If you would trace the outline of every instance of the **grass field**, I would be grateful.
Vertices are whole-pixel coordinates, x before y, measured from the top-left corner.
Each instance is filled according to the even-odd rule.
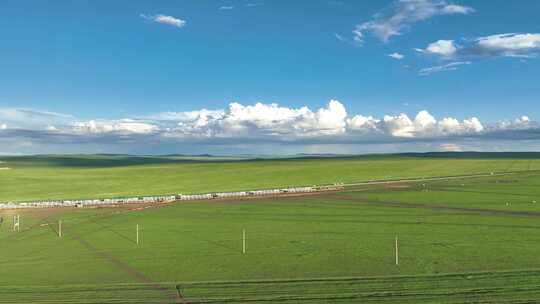
[[[497,172],[536,170],[540,169],[540,153],[464,154],[444,154],[381,155],[333,158],[308,158],[261,160],[239,160],[209,157],[204,158],[108,156],[42,156],[8,157],[0,158],[1,166],[10,170],[0,170],[0,201],[23,201],[47,199],[83,199],[104,198],[132,196],[243,190],[332,183],[339,182],[355,182],[376,179],[394,179],[420,177],[458,175]]]
[[[0,211],[5,221],[0,227],[0,303],[332,303],[540,303],[540,180],[539,162],[531,158],[484,158],[408,157],[236,162],[223,162],[122,165],[118,168],[61,168],[59,175],[64,179],[65,169],[81,174],[87,170],[151,170],[155,166],[171,167],[174,172],[187,165],[231,169],[238,164],[246,172],[261,165],[260,184],[248,179],[237,180],[234,186],[261,185],[271,181],[273,163],[295,167],[282,176],[319,170],[317,177],[306,173],[299,181],[324,182],[330,178],[320,170],[349,172],[348,178],[353,181],[414,176],[407,168],[420,175],[448,175],[497,171],[522,171],[510,175],[476,178],[348,187],[342,191],[305,196],[226,201],[186,202],[157,207],[126,206],[113,208],[45,209],[38,210]],[[11,172],[41,170],[50,174],[45,180],[54,179],[55,167],[15,163]],[[17,212],[21,217],[21,232],[11,232],[11,216]],[[247,253],[242,253],[242,229],[247,233]],[[399,238],[399,265],[395,264],[395,236]],[[58,222],[61,218],[64,236],[57,237]],[[140,245],[136,244],[136,224],[140,225]],[[14,190],[5,197],[16,195]]]

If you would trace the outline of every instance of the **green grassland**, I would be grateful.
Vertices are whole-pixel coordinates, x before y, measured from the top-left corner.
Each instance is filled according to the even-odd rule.
[[[45,170],[49,175],[60,169],[61,179],[65,178],[63,170],[98,176],[93,170],[104,170],[121,179],[115,170],[150,172],[154,167],[170,169],[182,184],[182,176],[198,177],[200,172],[185,173],[185,166],[200,166],[207,169],[207,177],[216,185],[229,188],[213,176],[212,170],[244,172],[250,176],[227,179],[237,187],[268,186],[271,182],[328,183],[342,171],[345,181],[499,172],[521,171],[511,175],[378,185],[346,187],[343,191],[301,196],[244,200],[185,202],[150,208],[137,206],[0,211],[5,220],[0,229],[0,303],[369,303],[539,303],[540,296],[540,163],[532,157],[487,157],[395,156],[358,158],[239,161],[218,161],[125,165],[113,168],[91,167],[62,168],[21,163],[20,171]],[[15,212],[21,215],[22,229],[18,233],[10,231],[11,217]],[[247,232],[247,253],[242,253],[242,229]],[[395,236],[399,238],[399,265],[395,264]],[[63,238],[56,236],[60,218],[63,224]],[[140,226],[140,245],[136,244],[136,225]],[[191,191],[203,190],[192,183]],[[19,171],[15,164],[9,174]],[[7,196],[16,196],[13,189]]]
[[[376,179],[394,179],[420,177],[458,175],[497,172],[540,170],[540,154],[533,153],[457,154],[420,154],[317,158],[267,159],[243,160],[208,157],[144,157],[97,155],[93,156],[58,156],[6,157],[0,158],[0,166],[10,170],[0,170],[0,201],[23,201],[47,199],[70,199],[103,198],[148,195],[244,190],[290,186],[296,186],[342,182],[355,182]]]

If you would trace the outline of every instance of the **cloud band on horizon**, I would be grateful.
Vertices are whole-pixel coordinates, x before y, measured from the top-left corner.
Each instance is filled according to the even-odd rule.
[[[23,139],[28,142],[57,143],[67,144],[76,143],[140,144],[147,142],[159,142],[214,145],[227,144],[238,144],[255,145],[268,143],[303,144],[347,143],[356,144],[419,142],[441,141],[449,139],[472,138],[538,139],[540,136],[538,124],[525,116],[512,120],[493,123],[483,123],[476,116],[461,120],[451,117],[437,119],[426,110],[420,111],[413,119],[404,113],[393,115],[385,115],[381,118],[361,115],[349,115],[344,105],[336,100],[332,100],[324,107],[313,111],[307,107],[293,108],[283,107],[276,104],[257,103],[253,105],[243,105],[239,103],[231,103],[225,110],[201,110],[181,112],[166,112],[152,115],[111,120],[92,119],[82,120],[70,115],[24,109],[0,109],[0,139],[14,142]]]

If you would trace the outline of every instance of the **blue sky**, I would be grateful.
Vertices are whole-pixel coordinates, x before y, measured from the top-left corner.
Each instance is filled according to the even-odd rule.
[[[242,153],[341,152],[341,142],[353,153],[390,151],[387,145],[406,145],[408,150],[438,150],[442,144],[456,148],[495,150],[490,142],[502,132],[516,131],[516,135],[504,136],[513,143],[501,145],[520,150],[537,149],[536,121],[540,115],[539,101],[540,44],[539,1],[477,1],[407,0],[385,1],[243,1],[6,1],[0,3],[0,68],[0,153],[102,152],[157,153],[208,151]],[[452,129],[440,123],[444,117],[458,120]],[[350,122],[357,115],[374,118],[366,123]],[[276,152],[274,142],[281,142],[286,137],[287,146]],[[340,115],[341,108],[328,105],[334,99],[346,110],[346,115]],[[465,139],[486,142],[481,145],[463,145]],[[437,120],[430,123],[430,116],[414,119],[423,110]],[[477,118],[483,128],[469,124],[471,118]],[[412,125],[402,124],[402,113],[407,115]],[[200,109],[217,110],[213,115],[201,114]],[[234,112],[231,107],[233,101],[244,107]],[[316,115],[321,110],[329,110],[333,116]],[[274,122],[260,113],[274,115]],[[155,144],[141,149],[149,140]],[[301,111],[307,106],[311,114]],[[202,120],[209,124],[201,129]]]

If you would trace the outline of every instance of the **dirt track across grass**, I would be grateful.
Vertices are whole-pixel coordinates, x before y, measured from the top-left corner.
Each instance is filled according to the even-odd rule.
[[[166,299],[163,303],[188,303],[176,289],[172,289],[155,282],[149,277],[108,252],[98,249],[89,242],[78,235],[71,232],[70,235],[72,239],[76,240],[91,252],[97,256],[109,262],[114,265],[118,268],[126,273],[131,277],[142,283],[150,284],[154,289],[163,293]]]
[[[369,200],[365,200],[344,195],[334,195],[331,197],[346,201],[368,204],[373,205],[385,206],[403,208],[416,208],[449,211],[453,211],[467,213],[475,213],[483,215],[502,216],[511,216],[534,217],[540,217],[540,212],[530,211],[522,211],[502,210],[478,208],[473,208],[457,207],[437,204],[415,203],[407,203],[391,201]]]

